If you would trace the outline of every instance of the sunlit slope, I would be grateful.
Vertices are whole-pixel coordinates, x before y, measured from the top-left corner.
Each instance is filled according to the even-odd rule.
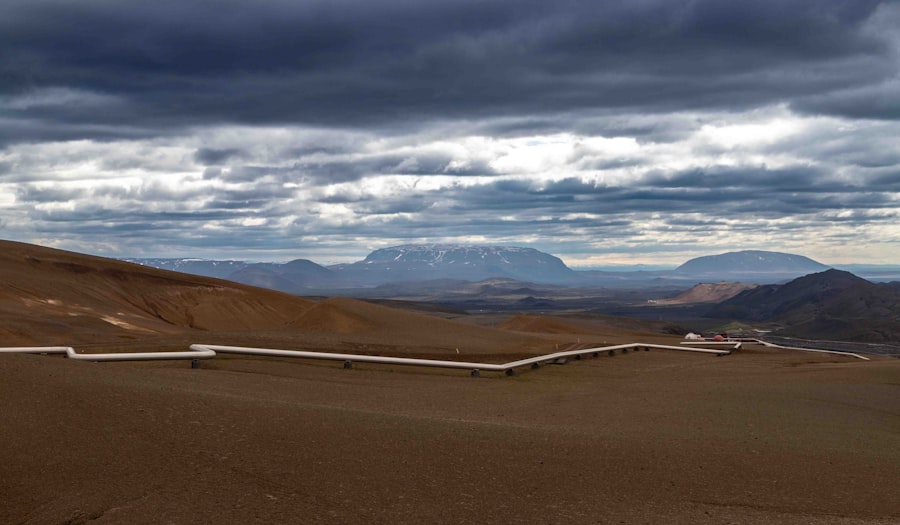
[[[75,343],[113,338],[133,338],[149,334],[168,334],[190,329],[222,330],[272,329],[285,326],[309,308],[312,303],[294,296],[214,279],[164,271],[124,262],[9,241],[0,241],[0,335],[6,344],[28,344]]]

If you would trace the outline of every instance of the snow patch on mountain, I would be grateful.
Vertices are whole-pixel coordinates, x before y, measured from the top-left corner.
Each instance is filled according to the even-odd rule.
[[[575,280],[577,275],[557,257],[531,248],[508,246],[492,246],[449,244],[410,244],[374,250],[361,262],[341,266],[340,271],[345,272],[353,279],[362,282],[375,283],[438,279],[458,279],[475,281],[496,277],[502,277],[537,282],[563,282]]]

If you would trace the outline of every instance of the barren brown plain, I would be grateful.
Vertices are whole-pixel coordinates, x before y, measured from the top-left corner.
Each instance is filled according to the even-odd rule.
[[[358,363],[347,371],[339,363],[222,355],[193,370],[185,362],[89,363],[52,356],[0,354],[0,523],[832,523],[837,524],[898,523],[900,512],[900,360],[880,358],[864,361],[841,356],[749,348],[725,357],[674,351],[632,352],[523,371],[516,377],[486,374],[476,380],[463,372]],[[527,317],[466,323],[344,299],[315,302],[210,279],[186,277],[106,260],[5,242],[0,257],[0,346],[70,344],[83,352],[181,350],[197,342],[500,362],[553,351],[556,345],[649,342],[676,344],[679,340],[630,321]]]

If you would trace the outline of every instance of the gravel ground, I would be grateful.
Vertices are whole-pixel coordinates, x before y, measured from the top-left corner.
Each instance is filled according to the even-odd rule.
[[[199,371],[184,363],[88,363],[47,356],[0,355],[0,523],[752,523],[897,523],[900,519],[900,359],[878,359],[868,362],[829,355],[747,350],[723,358],[668,351],[637,352],[546,367],[511,378],[491,374],[475,380],[463,372],[367,365],[343,371],[339,364],[232,357],[205,362]]]

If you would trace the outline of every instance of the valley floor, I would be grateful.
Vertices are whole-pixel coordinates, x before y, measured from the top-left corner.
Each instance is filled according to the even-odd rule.
[[[512,378],[489,375],[476,380],[461,372],[360,365],[349,371],[332,364],[239,357],[218,358],[193,371],[184,363],[89,363],[29,355],[0,355],[0,523],[580,523],[896,523],[900,518],[900,360],[878,359],[867,362],[836,356],[749,350],[721,358],[667,351],[638,352],[547,367]]]

